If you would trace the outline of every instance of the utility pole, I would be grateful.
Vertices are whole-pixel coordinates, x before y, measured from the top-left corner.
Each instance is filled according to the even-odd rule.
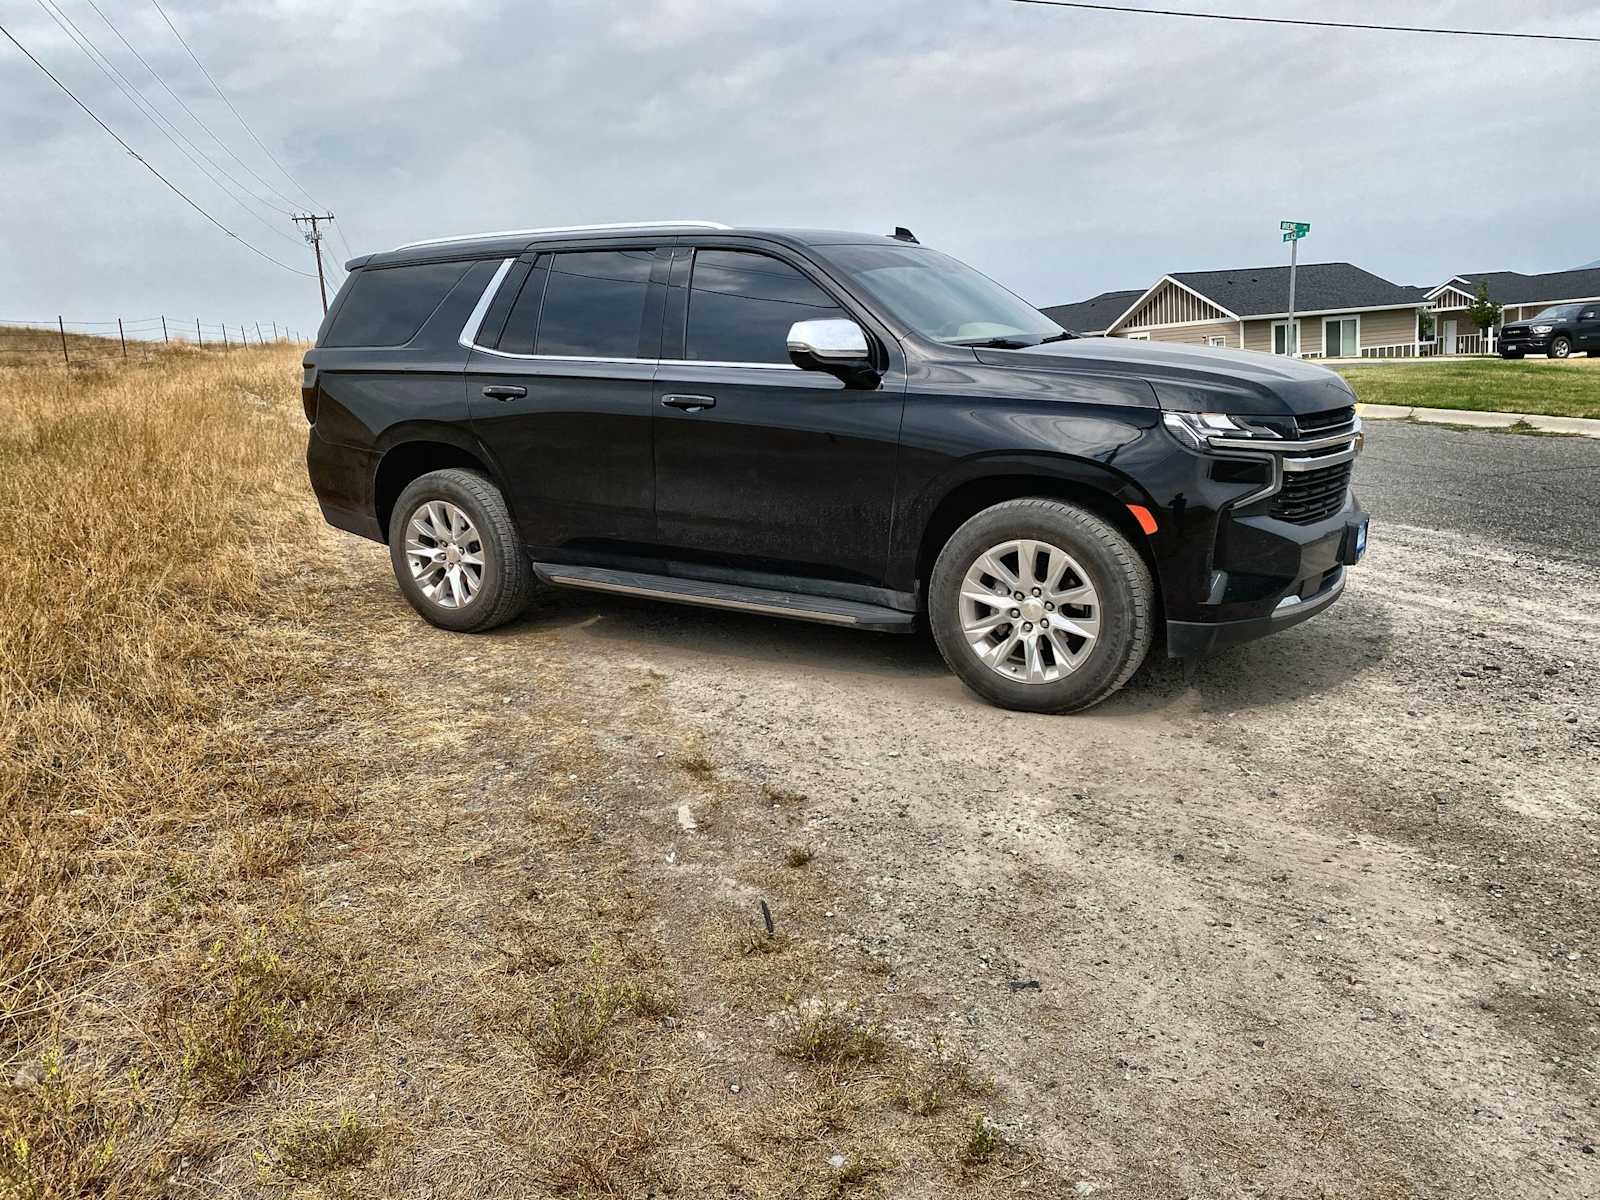
[[[325,315],[328,309],[328,303],[321,251],[322,232],[318,222],[331,222],[335,219],[333,213],[319,214],[293,215],[292,220],[298,224],[306,224],[310,228],[304,235],[307,242],[312,245],[315,254],[322,305]]]
[[[1295,315],[1297,260],[1298,241],[1309,233],[1310,227],[1309,223],[1290,221],[1281,221],[1280,228],[1283,232],[1282,240],[1291,243],[1291,258],[1289,280],[1288,315],[1285,342],[1286,353],[1293,357],[1299,357],[1300,351]]]

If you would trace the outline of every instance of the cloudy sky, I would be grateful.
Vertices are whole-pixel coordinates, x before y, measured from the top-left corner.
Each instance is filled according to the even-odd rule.
[[[253,0],[163,0],[168,15],[262,140],[318,203],[332,208],[353,254],[441,232],[666,217],[888,231],[896,224],[984,269],[1039,305],[1075,300],[1112,288],[1145,286],[1162,272],[1283,262],[1278,220],[1310,220],[1306,261],[1349,260],[1400,283],[1434,282],[1463,269],[1557,270],[1600,259],[1600,46],[1256,26],[1034,7],[1001,0],[507,0]],[[232,322],[276,319],[313,329],[319,313],[315,283],[263,261],[204,221],[121,150],[3,38],[0,42],[0,319],[166,314]],[[187,161],[32,0],[0,0],[0,21],[140,153],[240,237],[301,270],[312,262],[286,217],[253,200],[254,216]],[[1184,0],[1171,6],[1219,11],[1600,35],[1600,0],[1524,0],[1499,7],[1471,0]],[[93,0],[164,81],[267,183],[306,204],[228,112],[148,0]],[[50,0],[193,142],[279,209],[289,207],[202,134],[85,0]]]

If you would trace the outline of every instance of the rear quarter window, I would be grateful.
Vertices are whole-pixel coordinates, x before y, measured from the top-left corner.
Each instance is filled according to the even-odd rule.
[[[350,293],[341,306],[322,344],[329,346],[400,346],[411,340],[471,266],[470,262],[446,262],[359,271],[350,282]]]

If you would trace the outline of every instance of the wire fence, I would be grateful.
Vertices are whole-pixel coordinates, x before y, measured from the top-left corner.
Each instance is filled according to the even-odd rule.
[[[62,317],[41,321],[0,320],[0,366],[16,366],[54,364],[68,367],[117,361],[145,361],[169,346],[181,345],[224,353],[250,346],[263,346],[276,343],[301,344],[311,340],[303,330],[277,321],[210,322],[199,319],[159,316],[89,321],[69,320]]]

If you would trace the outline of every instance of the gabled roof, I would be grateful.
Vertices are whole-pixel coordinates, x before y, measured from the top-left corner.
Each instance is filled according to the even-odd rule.
[[[1429,290],[1430,297],[1439,292],[1451,283],[1466,284],[1465,291],[1473,292],[1479,282],[1486,283],[1490,299],[1501,304],[1552,302],[1600,297],[1600,267],[1531,275],[1508,271],[1472,272],[1459,274]]]
[[[1300,313],[1391,307],[1410,307],[1424,304],[1424,288],[1397,285],[1346,262],[1301,264],[1297,270],[1295,308]],[[1243,319],[1283,315],[1288,311],[1289,269],[1286,265],[1232,270],[1174,273],[1169,277]]]
[[[1106,292],[1081,302],[1042,308],[1042,313],[1068,331],[1080,334],[1098,334],[1104,332],[1116,318],[1124,312],[1134,300],[1144,294],[1143,288]]]

